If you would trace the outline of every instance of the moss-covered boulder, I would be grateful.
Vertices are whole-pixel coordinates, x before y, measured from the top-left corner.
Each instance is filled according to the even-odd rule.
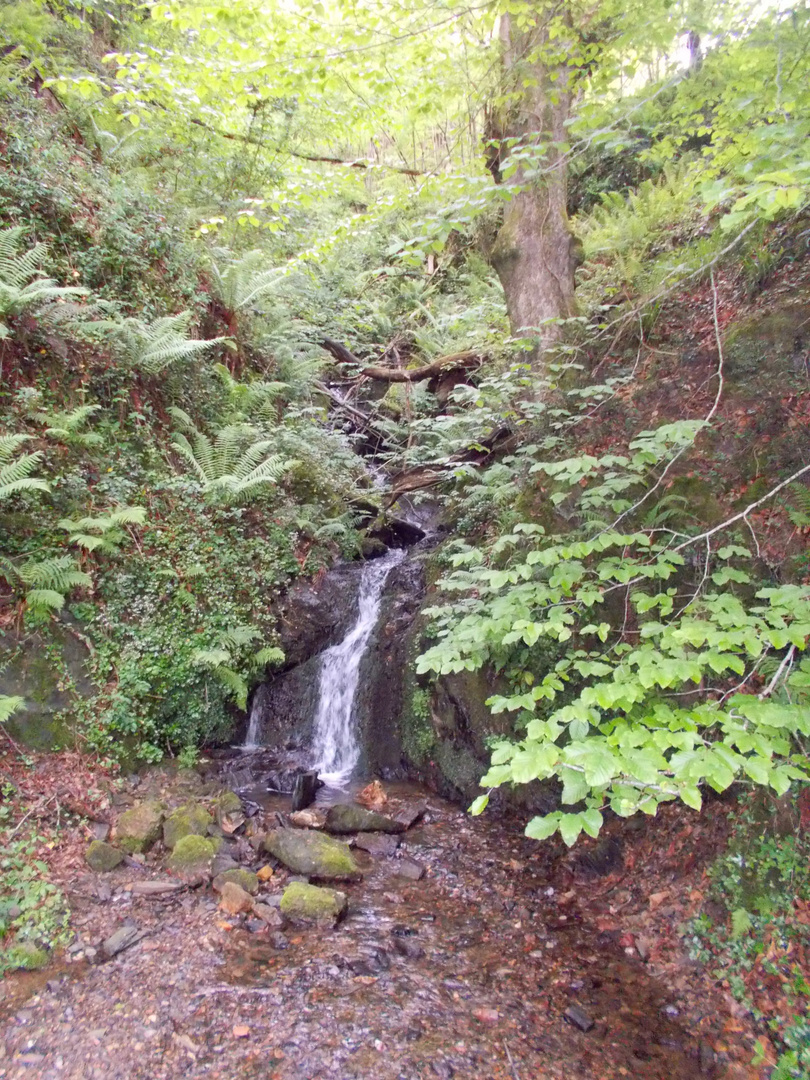
[[[215,891],[222,892],[227,883],[237,884],[246,892],[253,896],[258,893],[259,885],[259,878],[255,873],[243,868],[232,868],[218,874],[212,883]]]
[[[384,815],[366,809],[356,804],[338,804],[330,807],[326,819],[325,828],[330,832],[338,834],[345,834],[359,832],[380,832],[392,834],[405,832],[405,827],[402,823]]]
[[[48,952],[29,941],[21,941],[13,944],[2,953],[2,961],[5,966],[22,970],[33,971],[43,969],[48,963],[50,958]]]
[[[85,855],[86,861],[93,871],[104,873],[112,871],[124,860],[124,853],[112,845],[100,840],[95,840],[90,843]]]
[[[303,882],[292,882],[285,891],[280,902],[281,913],[292,921],[301,922],[327,923],[332,924],[340,919],[347,911],[347,898],[345,894],[336,890],[314,886]]]
[[[214,811],[217,820],[220,824],[223,816],[235,814],[241,811],[242,807],[241,801],[239,797],[234,791],[226,790],[216,796],[213,802]]]
[[[166,847],[173,850],[180,839],[189,835],[205,836],[212,821],[211,815],[199,804],[189,803],[174,810],[163,822],[163,842]]]
[[[210,872],[211,865],[220,843],[216,838],[207,838],[194,834],[188,834],[178,840],[167,863],[169,869],[183,878],[190,879],[205,876]]]
[[[158,802],[146,801],[122,813],[118,820],[115,835],[118,845],[130,854],[146,852],[161,836],[161,827],[164,817],[164,810]]]
[[[360,880],[362,874],[347,845],[319,832],[307,832],[302,830],[285,828],[272,831],[265,836],[263,845],[266,850],[295,873],[322,880]]]

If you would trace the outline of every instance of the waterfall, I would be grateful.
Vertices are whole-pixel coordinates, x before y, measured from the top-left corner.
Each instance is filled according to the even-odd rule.
[[[361,661],[378,618],[384,585],[390,570],[404,558],[405,552],[399,548],[378,559],[368,562],[363,567],[360,581],[358,618],[343,640],[323,653],[320,668],[319,697],[314,727],[313,743],[315,759],[312,766],[330,786],[343,786],[349,779],[361,756],[354,707]]]

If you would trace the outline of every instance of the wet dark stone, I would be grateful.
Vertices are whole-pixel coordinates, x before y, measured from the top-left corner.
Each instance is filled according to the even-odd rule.
[[[269,937],[270,943],[275,950],[284,950],[289,948],[289,941],[283,933],[279,931],[273,931]]]
[[[374,833],[358,833],[355,840],[355,846],[376,857],[389,857],[395,854],[400,842],[397,836]]]
[[[394,867],[394,875],[413,881],[419,881],[424,876],[425,870],[424,866],[415,860],[409,859],[404,859],[397,861]]]
[[[425,951],[419,943],[411,938],[395,938],[393,944],[395,953],[407,959],[417,960],[425,956]]]
[[[565,1011],[564,1016],[567,1022],[575,1026],[581,1031],[587,1033],[595,1026],[592,1017],[577,1005],[571,1005]]]
[[[418,930],[415,928],[400,924],[396,924],[390,928],[390,932],[393,937],[404,938],[418,935]]]
[[[316,771],[308,770],[298,774],[294,782],[293,789],[291,811],[295,812],[305,809],[314,802],[318,788],[318,776]]]

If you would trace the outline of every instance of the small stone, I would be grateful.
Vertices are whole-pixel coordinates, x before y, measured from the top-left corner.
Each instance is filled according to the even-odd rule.
[[[267,925],[263,920],[254,918],[252,919],[248,919],[245,924],[245,928],[252,933],[257,933],[267,931]]]
[[[280,951],[289,948],[289,942],[285,935],[278,931],[270,932],[269,940],[273,948]]]
[[[567,1021],[586,1033],[590,1031],[595,1025],[591,1017],[582,1009],[576,1005],[571,1005],[565,1011],[564,1016]]]
[[[637,938],[635,942],[635,948],[640,958],[644,962],[648,962],[650,955],[650,947],[646,940],[642,938]]]
[[[327,816],[325,811],[312,808],[306,809],[294,812],[289,815],[290,822],[297,827],[302,828],[311,828],[318,829],[323,828],[326,822]]]
[[[93,835],[96,840],[105,841],[109,838],[111,828],[108,823],[99,821],[91,821],[90,826]]]
[[[281,898],[280,910],[282,914],[294,920],[307,922],[334,923],[346,912],[348,904],[345,894],[335,890],[318,887],[301,882],[293,882],[287,888]]]
[[[140,941],[148,932],[139,930],[134,926],[124,926],[113,934],[103,942],[101,948],[107,958],[111,958]]]
[[[399,836],[376,833],[358,833],[355,839],[355,846],[376,857],[389,857],[395,854],[400,842]]]
[[[419,881],[424,876],[425,870],[424,866],[415,860],[405,858],[396,862],[394,866],[394,871],[395,875],[413,881]]]
[[[252,910],[253,903],[249,894],[240,885],[233,881],[227,881],[222,885],[219,908],[231,915],[236,915]]]
[[[92,870],[102,873],[110,872],[118,866],[124,859],[124,853],[112,845],[102,840],[94,840],[89,845],[85,855],[85,859]]]
[[[166,880],[148,880],[133,883],[130,889],[131,894],[152,898],[160,897],[176,892],[184,887],[182,883]]]
[[[233,1036],[236,1038],[247,1038],[250,1034],[250,1028],[246,1025],[234,1025],[233,1029]]]
[[[212,819],[204,807],[191,803],[175,809],[163,822],[163,841],[165,846],[170,849],[174,849],[178,841],[184,837],[190,835],[205,836]]]
[[[417,960],[425,956],[425,951],[419,943],[411,938],[404,938],[396,937],[393,943],[394,951],[407,959]]]
[[[270,905],[254,901],[252,909],[257,918],[261,919],[265,925],[275,929],[281,929],[284,925],[284,920],[278,908]]]
[[[213,887],[214,891],[221,892],[225,884],[230,882],[239,885],[243,890],[251,895],[256,895],[259,888],[259,879],[256,874],[243,868],[228,869],[215,877],[213,883]]]
[[[122,813],[119,818],[116,826],[115,835],[118,845],[130,854],[145,852],[159,839],[164,812],[160,804],[153,802],[144,802]]]
[[[228,851],[219,850],[215,856],[211,866],[211,871],[212,875],[217,876],[229,870],[239,868],[239,864]]]
[[[273,877],[274,871],[272,867],[268,864],[264,864],[257,872],[256,876],[260,882],[267,882]]]
[[[480,1007],[472,1010],[472,1014],[480,1023],[489,1025],[498,1023],[500,1019],[500,1015],[498,1011],[494,1009],[485,1007]]]

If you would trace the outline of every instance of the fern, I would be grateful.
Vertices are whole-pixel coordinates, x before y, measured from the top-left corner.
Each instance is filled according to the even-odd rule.
[[[15,435],[0,435],[0,500],[7,498],[14,494],[36,490],[50,492],[50,485],[42,478],[31,476],[31,474],[42,459],[43,453],[38,451],[13,458],[16,451],[31,437],[21,434]]]
[[[258,628],[247,624],[240,624],[223,631],[217,646],[197,649],[192,655],[193,662],[208,669],[229,692],[239,708],[245,710],[250,686],[249,680],[269,664],[281,664],[285,657],[281,649],[268,645],[243,659],[243,653],[260,635]],[[242,668],[241,673],[236,667]]]
[[[259,493],[268,484],[275,485],[295,462],[270,452],[274,444],[269,440],[256,438],[256,429],[246,424],[229,425],[221,429],[213,439],[196,429],[188,415],[181,410],[175,409],[172,413],[192,438],[182,432],[174,434],[173,443],[178,453],[188,464],[200,483],[205,495],[225,501],[247,501]]]
[[[141,507],[124,507],[108,514],[95,517],[87,517],[80,519],[61,519],[57,525],[68,532],[70,542],[78,545],[91,552],[96,551],[112,554],[118,551],[122,542],[127,538],[122,526],[126,525],[144,525],[147,511]]]
[[[793,506],[788,511],[790,519],[797,528],[807,528],[810,524],[810,489],[800,484],[794,484],[792,487]]]
[[[276,401],[290,388],[288,383],[277,381],[268,382],[259,380],[249,383],[242,383],[235,379],[224,365],[215,363],[213,370],[220,378],[227,393],[231,407],[231,419],[236,422],[252,420],[260,420],[266,423],[276,424]]]
[[[8,559],[0,559],[0,574],[11,584],[21,584],[25,589],[25,601],[26,609],[33,614],[42,615],[63,609],[67,594],[74,588],[92,586],[92,580],[89,575],[80,570],[71,556],[57,556],[41,560],[30,559],[20,566],[16,566]]]
[[[10,696],[0,695],[0,723],[7,721],[13,714],[24,707],[25,702],[22,697],[15,695]]]
[[[96,432],[84,432],[80,430],[91,415],[100,409],[100,405],[83,405],[67,413],[55,413],[37,412],[33,414],[35,419],[46,425],[45,434],[50,437],[66,444],[89,448],[101,445],[104,439]]]
[[[176,315],[159,318],[150,323],[132,317],[120,322],[107,322],[99,325],[119,338],[126,359],[137,369],[152,375],[159,374],[176,361],[204,353],[217,344],[228,339],[220,338],[202,341],[189,339],[191,311],[183,311]]]
[[[250,251],[241,258],[229,263],[222,268],[212,263],[212,275],[215,294],[229,312],[235,312],[245,308],[273,290],[286,275],[285,268],[267,268],[266,263],[266,255],[260,251]]]
[[[42,306],[51,301],[69,296],[87,295],[88,290],[77,287],[59,287],[54,280],[43,276],[41,268],[47,254],[47,247],[39,242],[24,252],[20,250],[23,230],[20,226],[0,230],[0,338],[7,337],[11,332],[4,320]]]

